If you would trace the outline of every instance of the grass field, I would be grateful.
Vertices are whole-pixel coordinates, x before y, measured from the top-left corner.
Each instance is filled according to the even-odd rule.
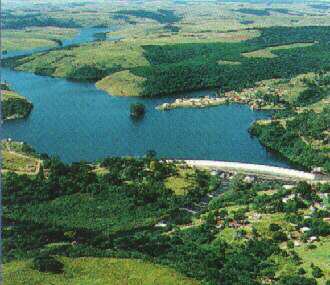
[[[294,43],[296,44],[283,45],[281,46],[271,47],[264,49],[263,49],[241,54],[243,55],[243,56],[251,58],[273,58],[278,56],[272,51],[291,49],[292,48],[299,48],[308,47],[314,45],[314,43]]]
[[[68,258],[63,257],[59,258],[64,264],[64,273],[60,274],[42,273],[31,269],[31,261],[16,261],[3,265],[3,276],[4,284],[17,285],[62,284],[60,285],[105,285],[103,284],[119,285],[196,285],[201,283],[185,277],[169,268],[138,260],[131,259],[97,258]]]
[[[53,47],[58,46],[58,42],[55,41],[60,41],[71,38],[76,34],[76,30],[72,29],[52,27],[45,27],[41,28],[28,28],[21,30],[3,30],[1,35],[2,39],[2,50],[12,51],[17,50],[27,50],[36,48],[41,47]]]
[[[189,187],[193,187],[196,183],[194,180],[193,175],[194,171],[191,169],[179,169],[177,175],[173,176],[170,177],[165,180],[165,186],[173,191],[177,195],[185,195],[188,188]]]

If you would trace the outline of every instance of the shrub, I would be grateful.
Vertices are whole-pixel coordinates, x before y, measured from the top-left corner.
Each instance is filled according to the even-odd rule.
[[[294,245],[293,241],[289,240],[287,243],[287,247],[291,249],[294,248]]]
[[[37,270],[41,272],[46,272],[58,274],[63,272],[63,263],[57,260],[53,257],[47,254],[45,255],[40,255],[34,258],[33,261],[33,269]]]
[[[307,274],[306,273],[306,272],[304,268],[300,267],[298,270],[298,274],[301,275]]]

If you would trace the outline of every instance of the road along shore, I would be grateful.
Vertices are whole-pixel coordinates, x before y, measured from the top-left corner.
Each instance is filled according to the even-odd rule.
[[[311,173],[298,170],[284,168],[272,166],[264,165],[252,164],[236,162],[215,161],[205,160],[182,160],[180,161],[191,167],[212,170],[217,170],[227,172],[234,172],[266,177],[273,178],[288,180],[303,181],[314,183],[329,183],[330,179],[328,176]]]

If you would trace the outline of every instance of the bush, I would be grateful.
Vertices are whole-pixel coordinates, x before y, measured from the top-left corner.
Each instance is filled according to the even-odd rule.
[[[281,230],[281,226],[277,224],[271,223],[269,226],[269,230],[273,232],[275,232]]]
[[[306,272],[304,268],[300,267],[298,270],[298,274],[301,275],[307,274],[306,273]]]
[[[46,272],[58,274],[63,272],[63,263],[57,260],[53,257],[47,254],[45,255],[40,255],[34,258],[33,261],[33,269],[37,270],[41,272]]]
[[[314,278],[321,278],[323,276],[323,272],[322,272],[321,268],[318,268],[320,267],[314,265],[313,263],[311,266],[312,270],[312,274]]]
[[[287,240],[287,235],[284,233],[280,231],[276,232],[274,232],[272,238],[273,240],[278,242],[282,242]]]
[[[143,104],[139,103],[134,103],[136,104],[131,104],[130,109],[130,113],[131,117],[136,118],[140,118],[144,116],[145,112],[145,106]]]

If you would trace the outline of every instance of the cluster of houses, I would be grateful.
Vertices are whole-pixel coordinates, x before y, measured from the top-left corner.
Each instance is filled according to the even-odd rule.
[[[248,88],[243,90],[239,92],[235,91],[231,91],[224,93],[217,92],[217,97],[212,97],[208,96],[197,98],[183,98],[177,99],[171,103],[164,103],[156,107],[156,109],[161,110],[169,110],[177,108],[204,108],[212,106],[216,106],[224,104],[232,103],[245,104],[249,105],[252,109],[256,110],[263,109],[270,104],[265,99],[265,95],[272,96],[278,99],[277,105],[282,102],[281,98],[283,97],[285,91],[283,90],[270,87],[261,82],[258,86],[262,88],[262,92],[258,89],[254,88]],[[256,94],[259,93],[264,95],[264,96]]]
[[[228,99],[230,103],[246,104],[250,106],[252,110],[259,110],[269,105],[269,102],[265,102],[267,101],[262,97],[264,96],[257,96],[257,93],[261,91],[254,88],[248,88],[246,89],[245,89],[240,92],[232,91],[224,93],[223,96]],[[259,86],[264,88],[262,93],[260,94],[267,94],[271,96],[277,97],[279,99],[278,103],[281,103],[281,99],[284,95],[284,91],[259,84]]]
[[[177,108],[205,108],[211,106],[216,106],[224,104],[227,104],[228,102],[227,98],[223,98],[206,96],[205,97],[195,98],[190,98],[186,99],[186,98],[177,99],[172,103],[164,103],[156,107],[156,109],[161,110],[169,110]]]
[[[326,210],[327,206],[322,202],[314,202],[309,208],[310,212],[313,214],[315,211],[320,210]],[[296,194],[290,194],[282,199],[282,203],[286,203],[296,197]],[[330,197],[329,193],[320,193],[320,192],[316,194],[324,201],[325,201]],[[308,233],[312,229],[304,225],[304,227],[299,228],[299,232],[302,234]],[[310,236],[307,241],[310,243],[312,243],[320,240],[317,236]],[[301,244],[299,241],[295,240],[294,243],[295,246],[300,246]],[[327,217],[323,218],[323,221],[328,222],[330,222],[330,217]],[[309,219],[313,217],[310,215],[306,215],[305,214],[304,219]]]

